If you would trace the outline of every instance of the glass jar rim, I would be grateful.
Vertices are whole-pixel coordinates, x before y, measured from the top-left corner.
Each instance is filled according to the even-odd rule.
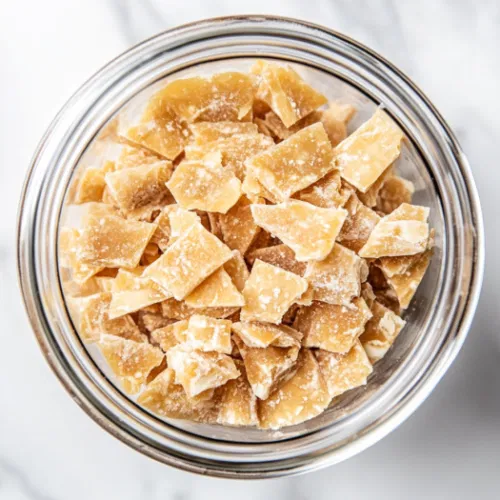
[[[52,369],[79,405],[106,430],[137,450],[165,463],[194,472],[227,477],[259,478],[293,474],[313,470],[348,458],[379,440],[406,419],[432,390],[457,354],[466,336],[478,301],[484,266],[484,237],[479,199],[467,161],[455,137],[439,113],[418,88],[395,67],[373,51],[345,36],[323,27],[293,19],[265,16],[236,16],[210,19],[181,26],[159,34],[135,46],[105,66],[77,91],[56,117],[38,146],[23,190],[18,217],[18,272],[25,305],[40,346]],[[368,404],[360,414],[349,416],[333,430],[328,427],[279,443],[279,449],[272,443],[257,444],[222,442],[200,437],[173,427],[160,436],[160,423],[118,392],[90,363],[83,347],[69,341],[70,324],[61,290],[54,281],[57,265],[57,224],[71,172],[68,166],[75,165],[85,145],[118,108],[166,71],[166,63],[176,63],[168,69],[170,75],[187,66],[217,58],[243,57],[260,47],[259,55],[265,56],[279,50],[290,60],[296,60],[299,52],[313,59],[333,57],[351,71],[350,63],[361,71],[388,81],[400,93],[403,105],[421,106],[418,115],[433,133],[451,182],[445,212],[451,225],[459,219],[468,230],[454,237],[458,250],[450,243],[446,249],[453,258],[449,265],[462,256],[460,267],[454,271],[449,266],[444,291],[451,294],[458,286],[461,292],[446,309],[440,308],[440,314],[450,314],[431,360],[423,360],[424,349],[400,369],[407,375],[397,384],[393,381],[376,401],[379,416],[375,419]]]

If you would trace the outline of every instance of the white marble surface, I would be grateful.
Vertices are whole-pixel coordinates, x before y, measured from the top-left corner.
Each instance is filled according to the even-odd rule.
[[[269,2],[265,0],[102,1],[19,0],[0,2],[0,214],[0,444],[0,498],[7,500],[155,499],[228,498],[248,499],[256,497],[296,500],[313,496],[319,499],[346,498],[398,499],[403,498],[497,498],[500,487],[500,350],[499,329],[500,240],[498,228],[500,109],[498,102],[500,83],[500,5],[497,0],[446,1],[442,0],[398,1],[303,0]],[[409,74],[432,99],[456,131],[470,159],[483,204],[487,241],[486,277],[478,312],[470,335],[458,359],[433,394],[407,422],[381,442],[359,456],[337,466],[303,477],[249,483],[224,481],[194,476],[162,466],[132,451],[100,429],[68,397],[43,360],[27,322],[16,285],[14,231],[18,197],[33,149],[54,114],[81,82],[105,62],[139,40],[165,28],[204,17],[248,12],[281,14],[318,22],[343,32],[375,48]]]

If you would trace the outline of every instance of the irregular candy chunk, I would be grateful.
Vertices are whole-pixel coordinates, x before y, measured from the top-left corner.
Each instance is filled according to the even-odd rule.
[[[141,258],[141,266],[145,266],[149,265],[158,259],[161,255],[159,247],[154,243],[149,242],[146,247]]]
[[[272,136],[277,138],[278,142],[288,138],[302,129],[310,125],[321,121],[322,112],[318,111],[314,111],[298,121],[288,128],[284,124],[279,117],[274,111],[270,111],[265,116],[264,123],[271,133]]]
[[[411,203],[413,193],[415,189],[412,182],[397,176],[392,176],[386,180],[378,193],[376,204],[376,208],[382,212],[388,214],[394,211],[403,203]]]
[[[154,413],[167,418],[186,419],[198,422],[210,423],[214,423],[218,413],[217,402],[215,399],[196,398],[189,398],[186,394],[183,388],[175,383],[175,372],[168,367],[149,383],[138,398],[137,402]]]
[[[238,250],[233,250],[233,257],[228,261],[224,264],[224,269],[229,275],[232,281],[236,287],[238,291],[242,291],[249,276],[248,268],[244,259],[241,254]]]
[[[241,184],[237,177],[229,170],[219,165],[208,165],[202,162],[192,162],[184,161],[175,170],[167,186],[181,207],[187,209],[196,209],[214,212],[226,213],[238,200],[241,194]]]
[[[251,70],[255,74],[259,75],[260,79],[257,94],[257,98],[267,103],[280,118],[287,128],[299,120],[327,102],[326,98],[310,86],[289,66],[282,66],[269,62],[260,60],[255,63]]]
[[[237,322],[232,325],[233,331],[237,333],[238,337],[242,340],[247,347],[260,348],[264,348],[272,345],[276,347],[300,347],[300,341],[302,337],[301,333],[296,330],[283,325],[278,326],[267,323],[251,322]]]
[[[338,145],[334,151],[336,163],[341,172],[342,177],[348,182],[365,194],[368,190],[379,177],[400,154],[400,144],[404,134],[384,111],[378,109],[371,118]]]
[[[117,276],[114,280],[112,291],[112,297],[108,313],[110,318],[113,319],[131,313],[148,306],[162,301],[170,297],[154,283],[150,280],[127,270],[120,269]]]
[[[427,222],[429,208],[411,205],[404,203],[398,207],[395,211],[381,219],[371,233],[366,243],[359,252],[359,255],[366,258],[375,258],[387,256],[396,256],[413,255],[424,251],[428,245],[429,237],[429,227]]]
[[[129,220],[113,215],[96,216],[89,216],[80,237],[80,245],[77,253],[81,260],[91,263],[109,267],[121,267],[132,268],[137,267],[145,248],[156,229],[154,224]]]
[[[358,191],[357,195],[359,199],[362,203],[368,207],[372,208],[376,206],[378,195],[385,183],[393,174],[393,169],[390,165],[378,178],[365,193],[364,193]]]
[[[351,250],[358,252],[364,245],[367,241],[373,229],[380,220],[380,217],[371,209],[361,203],[355,194],[352,194],[345,206],[348,212],[348,215],[340,233],[338,238],[340,243]]]
[[[279,323],[284,314],[294,301],[302,295],[307,288],[307,281],[293,273],[284,270],[258,260],[255,262],[250,275],[242,292],[245,299],[245,304],[241,311],[241,316],[242,320],[250,320],[263,321],[273,323]]]
[[[315,302],[310,306],[301,308],[298,313],[294,324],[295,328],[304,334],[303,345],[307,347],[318,347],[325,350],[338,353],[345,353],[351,348],[357,338],[363,333],[365,325],[372,315],[363,298],[356,298],[349,306],[333,305],[319,302]]]
[[[78,311],[79,321],[79,326],[78,330],[81,338],[86,342],[93,342],[98,341],[103,334],[107,334],[121,337],[139,342],[147,341],[146,337],[142,335],[131,317],[127,315],[115,319],[109,317],[109,310],[111,302],[111,293],[98,293],[84,298],[79,303]]]
[[[251,265],[258,259],[269,264],[279,267],[285,270],[296,274],[300,276],[304,275],[307,266],[305,262],[300,262],[296,260],[294,251],[286,245],[282,244],[283,245],[276,245],[269,247],[257,249],[248,254],[248,260]]]
[[[103,335],[97,344],[113,372],[117,377],[125,391],[129,394],[134,394],[138,392],[142,386],[147,380],[148,376],[152,370],[161,364],[164,358],[164,353],[158,348],[153,346],[146,342],[142,343],[110,335]]]
[[[105,184],[105,177],[106,173],[112,171],[115,163],[107,161],[102,168],[90,167],[85,169],[78,181],[74,197],[74,203],[99,202],[102,200]]]
[[[255,222],[251,210],[251,204],[246,196],[241,196],[239,200],[227,213],[220,216],[219,221],[223,241],[232,249],[237,250],[244,255],[259,232],[260,228]]]
[[[168,243],[173,244],[179,237],[187,232],[191,226],[202,222],[200,217],[195,212],[183,209],[177,205],[171,205],[164,208],[168,216],[169,226],[169,236]],[[165,234],[167,231],[165,223],[163,227]]]
[[[163,315],[167,318],[180,320],[188,318],[194,314],[201,314],[212,317],[219,318],[225,318],[230,316],[236,312],[239,308],[219,308],[215,307],[211,308],[193,308],[189,306],[183,301],[178,301],[174,298],[168,299],[161,303]]]
[[[139,312],[138,317],[138,324],[141,325],[142,329],[152,333],[155,330],[160,329],[172,324],[173,320],[168,318],[164,318],[161,312],[161,306],[159,313],[153,312],[148,312],[147,308]]]
[[[372,366],[364,349],[357,339],[349,352],[344,354],[332,353],[328,351],[320,350],[316,351],[315,355],[320,367],[320,371],[327,385],[329,395],[331,399],[347,391],[366,384],[366,380],[373,370]]]
[[[295,193],[309,186],[335,168],[335,163],[333,159],[333,150],[327,135],[321,123],[317,123],[303,129],[279,144],[254,156],[246,162],[248,169],[252,171],[261,184],[274,196],[280,201],[284,201]]]
[[[255,395],[260,399],[267,399],[272,391],[295,364],[299,352],[300,344],[295,338],[281,331],[275,340],[265,347],[248,347],[239,335],[234,337],[234,341],[243,359],[249,382]],[[246,330],[245,339],[254,344],[259,344],[258,340],[264,340],[257,338],[257,332],[252,332],[247,328],[243,327],[242,330]],[[280,342],[291,345],[279,346]],[[277,345],[272,345],[275,341]],[[265,332],[261,336],[265,336]]]
[[[338,170],[334,170],[312,185],[293,196],[297,197],[296,198],[322,208],[336,208],[343,207],[351,195],[352,191],[348,188],[342,186],[340,174]]]
[[[163,158],[146,149],[126,144],[128,145],[122,145],[117,159],[115,163],[115,170],[119,170],[128,168],[155,164],[162,160]]]
[[[406,322],[392,311],[375,300],[371,308],[373,316],[367,324],[364,333],[360,336],[360,341],[368,356],[372,364],[383,358],[394,342],[396,338],[406,323]]]
[[[329,137],[331,143],[334,148],[336,146],[347,137],[347,124],[356,111],[354,107],[348,104],[344,104],[337,102],[330,102],[328,109],[321,112],[321,121]]]
[[[194,224],[189,230],[178,238],[159,259],[145,269],[143,276],[150,278],[164,289],[169,292],[178,300],[182,300],[191,292],[206,278],[231,258],[232,254],[229,248],[199,224]]]
[[[309,349],[302,349],[297,363],[298,368],[295,374],[281,385],[268,399],[259,402],[260,427],[265,428],[278,429],[282,427],[298,424],[319,415],[329,404],[330,398],[326,384],[321,375],[318,363]]]
[[[223,386],[218,415],[217,422],[222,425],[241,426],[253,426],[258,424],[257,401],[255,396],[248,381],[244,365],[241,361],[235,362],[237,367],[241,373],[237,379],[230,380]]]
[[[165,185],[170,177],[173,168],[171,162],[164,161],[149,165],[138,166],[107,173],[105,177],[105,181],[112,196],[120,208],[126,210],[131,210],[148,205],[157,203],[169,193]]]
[[[240,307],[244,305],[244,298],[233,283],[228,273],[221,267],[206,279],[185,298],[185,303],[189,306],[194,308],[217,307]]]
[[[295,257],[297,261],[320,260],[326,257],[331,251],[347,215],[347,211],[343,209],[329,208],[328,209],[317,207],[308,203],[296,200],[291,200],[277,205],[252,205],[252,214],[257,224],[276,236],[292,249],[295,253]]]
[[[240,374],[231,357],[227,355],[215,352],[204,352],[190,349],[182,345],[178,345],[168,350],[167,357],[168,366],[174,370],[176,383],[182,385],[188,396],[193,397],[209,389],[215,388],[225,384],[229,380],[237,378]]]
[[[361,289],[361,273],[363,264],[363,260],[354,252],[346,248],[339,244],[335,244],[333,249],[327,257],[321,261],[311,261],[307,264],[307,268],[304,277],[308,280],[310,287],[313,291],[313,299],[332,304],[348,305],[354,297],[359,297]]]
[[[241,134],[258,134],[258,128],[254,123],[248,122],[238,122],[224,121],[222,122],[201,122],[192,124],[190,127],[194,140],[195,144],[202,146],[209,142],[216,141],[219,139],[228,138]]]
[[[212,351],[227,354],[231,354],[232,350],[231,337],[231,321],[212,318],[208,316],[199,315],[195,314],[189,318],[186,325],[183,321],[175,324],[179,326],[173,328],[176,337],[180,342],[190,349],[208,352]]]
[[[182,332],[187,329],[188,325],[188,320],[184,320],[174,323],[170,324],[164,327],[156,329],[151,332],[151,338],[152,342],[156,344],[166,353],[171,348],[180,343],[181,341]]]

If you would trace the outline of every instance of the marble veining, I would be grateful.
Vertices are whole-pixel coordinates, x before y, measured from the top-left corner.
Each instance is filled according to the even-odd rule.
[[[318,499],[355,498],[390,499],[497,497],[500,481],[498,473],[500,405],[500,356],[498,290],[500,280],[498,214],[498,188],[500,176],[496,146],[500,135],[500,116],[497,96],[500,85],[500,3],[496,0],[423,0],[418,2],[389,0],[280,0],[181,0],[177,2],[158,0],[89,0],[78,2],[25,0],[0,4],[0,58],[3,66],[0,81],[0,175],[0,309],[2,324],[0,354],[0,500],[74,500],[110,498],[152,500],[187,500],[199,498],[235,499],[272,498],[287,500]],[[487,261],[484,288],[472,330],[460,356],[433,394],[407,422],[377,445],[343,464],[305,476],[271,481],[240,482],[209,479],[174,470],[143,457],[102,431],[72,402],[44,362],[29,327],[17,289],[15,269],[15,224],[18,198],[32,152],[52,117],[81,83],[108,60],[139,41],[169,27],[205,17],[244,13],[270,13],[307,19],[334,28],[374,48],[405,71],[426,92],[456,131],[471,163],[483,206],[487,239]]]

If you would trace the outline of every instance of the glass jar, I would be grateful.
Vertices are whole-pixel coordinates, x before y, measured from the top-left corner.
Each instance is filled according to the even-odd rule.
[[[133,448],[164,463],[198,473],[227,477],[261,478],[294,474],[314,470],[346,459],[378,441],[406,419],[430,393],[457,354],[468,331],[476,306],[482,281],[484,244],[481,212],[478,197],[467,161],[452,132],[432,104],[407,77],[376,53],[346,37],[325,28],[290,19],[252,16],[212,19],[171,29],[137,45],[104,67],[78,90],[53,121],[36,151],[21,199],[18,232],[18,262],[21,287],[29,317],[44,356],[74,400],[103,428]],[[315,419],[278,432],[215,426],[161,419],[140,408],[116,387],[80,340],[74,328],[64,300],[58,267],[57,240],[67,189],[84,153],[102,127],[128,102],[164,78],[247,67],[251,58],[262,57],[298,65],[311,82],[330,98],[340,98],[358,107],[354,129],[381,104],[407,135],[399,165],[403,175],[416,185],[415,203],[431,207],[430,225],[436,229],[436,250],[428,272],[405,316],[408,323],[387,356],[376,365],[367,385],[345,394],[334,406]]]

